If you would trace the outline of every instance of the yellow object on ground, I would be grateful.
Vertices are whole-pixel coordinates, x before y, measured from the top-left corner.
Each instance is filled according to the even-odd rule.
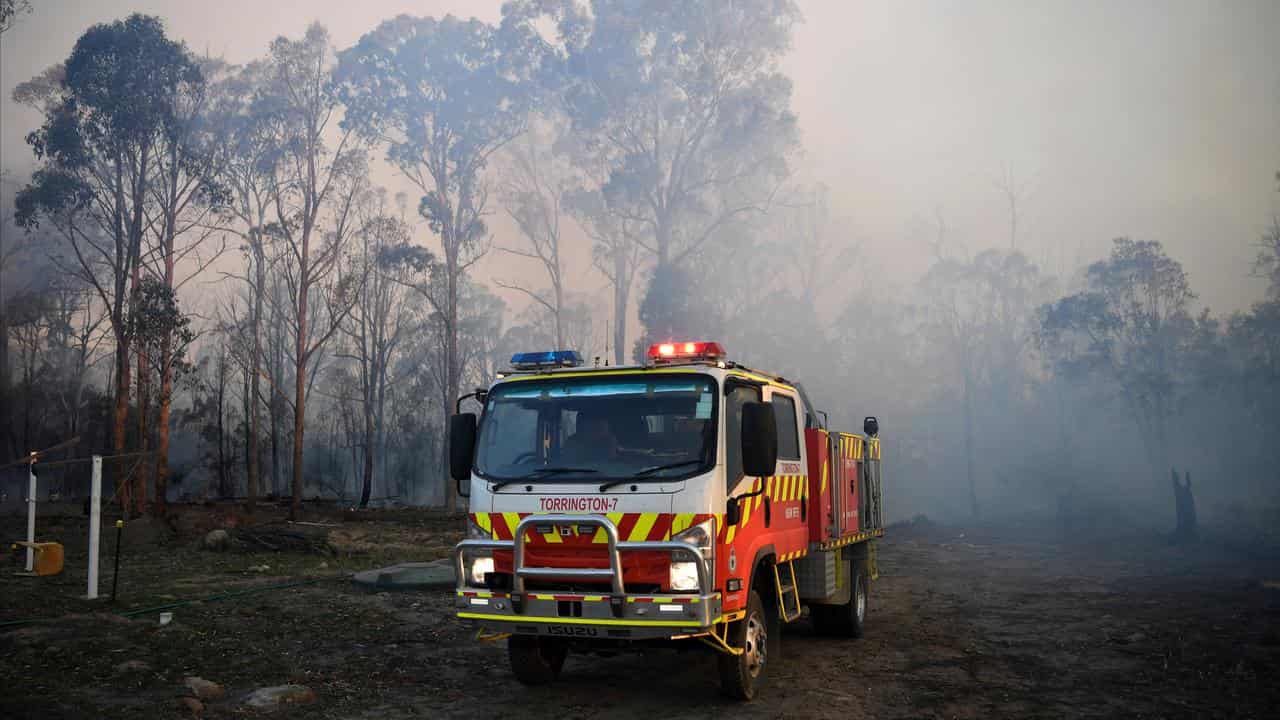
[[[24,541],[15,543],[17,546],[33,548],[34,558],[33,571],[35,575],[40,576],[58,575],[62,572],[64,564],[64,547],[58,542],[41,542],[29,543]]]

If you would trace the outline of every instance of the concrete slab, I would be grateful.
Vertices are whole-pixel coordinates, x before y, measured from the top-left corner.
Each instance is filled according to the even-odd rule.
[[[443,590],[455,588],[456,582],[451,559],[446,558],[429,562],[404,563],[384,568],[358,572],[353,577],[353,582],[360,587],[373,591],[398,591]]]

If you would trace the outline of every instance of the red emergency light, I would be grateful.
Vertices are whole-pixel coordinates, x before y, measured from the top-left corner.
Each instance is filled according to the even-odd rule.
[[[699,342],[685,341],[652,344],[648,349],[647,356],[651,362],[682,360],[719,360],[724,358],[726,353],[722,345],[716,342]]]

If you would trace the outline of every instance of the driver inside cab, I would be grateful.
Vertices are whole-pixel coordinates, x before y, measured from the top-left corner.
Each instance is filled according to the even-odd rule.
[[[581,411],[577,417],[575,433],[567,439],[564,445],[565,459],[571,462],[586,462],[610,460],[618,456],[618,443],[610,425],[609,418],[601,412]]]

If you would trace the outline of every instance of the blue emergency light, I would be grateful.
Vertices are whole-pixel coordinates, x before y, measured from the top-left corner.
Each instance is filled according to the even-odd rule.
[[[512,356],[510,362],[513,369],[524,370],[559,367],[580,367],[583,363],[582,358],[578,352],[571,350],[558,350],[554,351],[516,353]]]

